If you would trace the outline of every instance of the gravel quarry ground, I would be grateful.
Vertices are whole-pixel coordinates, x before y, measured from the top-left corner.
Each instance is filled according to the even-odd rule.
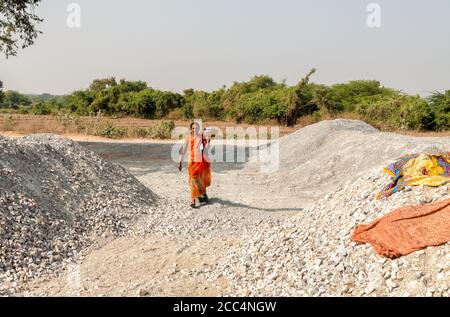
[[[382,201],[375,200],[375,195],[389,180],[381,171],[387,163],[406,153],[450,151],[450,138],[421,138],[380,132],[361,121],[336,120],[322,122],[299,130],[280,139],[280,170],[271,174],[261,174],[256,163],[213,163],[213,185],[208,191],[211,203],[196,210],[189,208],[189,194],[186,171],[179,173],[170,157],[171,143],[123,143],[75,142],[52,135],[38,135],[18,139],[0,138],[0,190],[0,225],[0,295],[29,296],[295,296],[449,296],[450,260],[449,244],[425,249],[396,260],[383,259],[377,256],[370,245],[356,245],[350,241],[350,235],[357,224],[370,222],[398,207],[412,203],[424,203],[450,198],[448,186],[435,188],[419,187],[409,188]],[[41,232],[36,239],[36,229]]]

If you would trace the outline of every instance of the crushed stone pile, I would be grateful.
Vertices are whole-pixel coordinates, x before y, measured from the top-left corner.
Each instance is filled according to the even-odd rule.
[[[10,288],[7,282],[28,280],[47,274],[53,275],[65,264],[75,259],[82,249],[90,245],[93,236],[105,234],[120,235],[126,233],[129,225],[148,210],[156,201],[156,195],[132,176],[122,167],[105,161],[97,155],[74,142],[56,135],[43,134],[15,139],[0,137],[0,283]]]
[[[320,197],[305,212],[291,218],[276,226],[272,223],[262,223],[244,236],[241,244],[231,249],[225,259],[214,268],[210,274],[212,280],[225,276],[231,285],[225,295],[240,296],[450,296],[450,244],[428,248],[394,260],[383,258],[377,255],[370,244],[355,244],[350,239],[356,225],[371,222],[399,207],[409,204],[422,204],[450,198],[449,187],[410,187],[383,200],[376,200],[375,196],[390,180],[382,171],[386,165],[405,153],[450,151],[450,138],[421,138],[380,132],[363,122],[348,120],[322,121],[302,129],[280,140],[281,170],[269,176],[268,181],[278,188],[280,193],[287,190],[292,199],[299,201],[308,196]]]
[[[355,120],[338,119],[324,121],[308,126],[280,139],[280,171],[269,175],[267,182],[273,183],[275,187],[289,194],[316,200],[339,187],[362,176],[375,167],[383,166],[387,161],[395,159],[406,153],[427,152],[433,153],[445,151],[450,151],[450,138],[420,138],[390,133],[383,133],[371,126],[361,121]]]
[[[373,194],[389,180],[378,169],[374,169],[351,184],[328,194],[303,214],[285,221],[278,226],[263,223],[251,233],[242,238],[243,243],[229,252],[227,257],[215,268],[210,276],[213,280],[224,275],[232,285],[227,295],[238,296],[443,296],[449,297],[450,267],[450,243],[442,246],[428,248],[394,260],[383,258],[377,255],[370,244],[355,244],[350,239],[355,226],[362,223],[369,223],[397,208],[409,204],[420,204],[450,198],[449,188],[445,186],[435,188],[419,187],[411,187],[384,200],[376,200]]]

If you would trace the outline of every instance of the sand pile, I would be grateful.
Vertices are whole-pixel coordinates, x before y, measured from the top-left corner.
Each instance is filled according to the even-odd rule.
[[[106,233],[120,235],[127,231],[127,226],[148,209],[155,201],[155,195],[121,167],[108,162],[74,142],[58,136],[44,134],[16,139],[0,138],[0,281],[24,280],[37,277],[43,274],[57,272],[59,267],[75,258],[79,251],[90,244],[92,234],[97,235]]]

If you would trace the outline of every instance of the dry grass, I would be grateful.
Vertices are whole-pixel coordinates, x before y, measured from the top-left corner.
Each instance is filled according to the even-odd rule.
[[[162,122],[168,120],[151,120],[135,118],[93,117],[82,117],[71,115],[57,115],[42,116],[15,114],[8,114],[0,113],[0,132],[6,132],[24,135],[39,133],[52,133],[64,135],[98,135],[98,130],[109,124],[120,131],[124,131],[123,135],[116,136],[119,138],[149,138],[142,135],[142,130],[148,129],[154,127]],[[258,125],[242,124],[235,124],[234,122],[216,121],[204,121],[202,126],[215,127],[221,129],[225,136],[227,126],[228,127],[245,129],[251,127],[267,127],[278,126],[276,122],[270,121],[265,124]],[[279,126],[280,136],[286,135],[306,126],[317,122],[319,118],[309,115],[300,118],[297,124],[293,127],[289,127]],[[438,132],[432,132],[396,130],[388,130],[381,127],[377,127],[382,130],[407,135],[426,137],[435,136],[450,136],[450,131]],[[347,119],[360,119],[355,113],[342,113],[336,116],[332,116],[329,114],[322,114],[319,120],[327,120],[340,118]],[[173,120],[176,127],[188,127],[191,121],[187,120]]]
[[[19,114],[0,114],[0,132],[12,132],[18,134],[53,133],[65,135],[67,134],[98,135],[98,131],[107,125],[112,126],[120,131],[125,131],[124,135],[118,138],[142,138],[142,131],[156,126],[167,120],[151,120],[135,118],[94,117],[89,117],[69,116],[65,115],[55,116],[51,115],[47,116],[23,115]],[[213,127],[221,129],[225,136],[227,127],[247,129],[251,126],[256,128],[263,127],[279,126],[271,121],[264,125],[236,124],[232,122],[216,121],[203,121],[203,127]],[[280,126],[280,136],[285,135],[299,129],[295,127],[284,127]],[[176,127],[189,127],[191,120],[173,120]]]

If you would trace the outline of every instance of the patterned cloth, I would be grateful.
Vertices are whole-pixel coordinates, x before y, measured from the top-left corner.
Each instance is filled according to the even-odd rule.
[[[381,192],[377,194],[377,199],[386,198],[408,186],[426,185],[429,186],[440,186],[450,181],[450,151],[449,153],[429,154],[425,153],[415,154],[409,154],[402,157],[395,162],[388,165],[383,171],[387,173],[392,177],[391,181]]]

